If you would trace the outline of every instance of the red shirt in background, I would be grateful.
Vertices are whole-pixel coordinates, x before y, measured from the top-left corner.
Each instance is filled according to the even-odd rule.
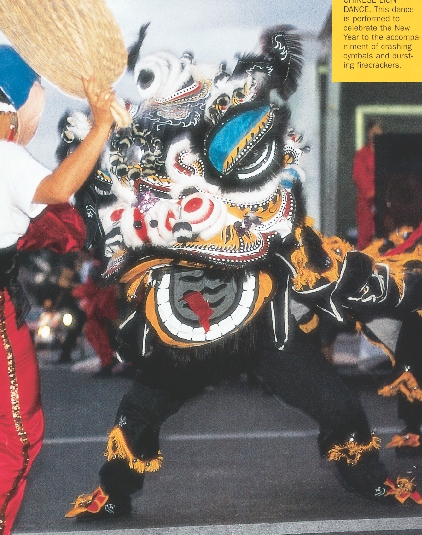
[[[357,249],[361,250],[367,247],[373,240],[375,233],[375,205],[374,201],[375,197],[375,153],[372,144],[368,143],[356,152],[353,167],[353,179],[357,188],[356,217],[358,236]]]

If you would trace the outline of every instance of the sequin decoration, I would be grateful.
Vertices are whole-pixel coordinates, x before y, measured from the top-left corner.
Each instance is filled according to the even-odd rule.
[[[8,336],[4,310],[5,306],[5,295],[3,291],[0,291],[0,332],[3,345],[7,359],[8,374],[10,382],[10,390],[12,410],[12,414],[16,430],[23,446],[22,451],[23,463],[22,468],[17,475],[13,484],[7,495],[0,512],[0,535],[4,533],[6,526],[6,521],[5,516],[7,508],[11,500],[17,492],[20,483],[27,469],[29,462],[29,455],[28,451],[30,446],[27,436],[22,423],[20,408],[19,396],[14,357],[11,344]]]

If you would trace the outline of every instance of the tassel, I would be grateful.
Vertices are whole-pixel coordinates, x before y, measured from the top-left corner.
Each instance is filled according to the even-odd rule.
[[[161,467],[163,459],[160,451],[158,451],[157,457],[147,461],[142,459],[138,459],[133,455],[128,446],[122,431],[119,427],[114,427],[110,433],[106,451],[104,455],[106,456],[108,461],[119,458],[127,461],[130,468],[141,474],[148,472],[157,472]]]
[[[329,461],[338,461],[343,458],[346,459],[348,465],[356,465],[363,453],[371,451],[375,449],[380,449],[381,445],[381,441],[380,438],[373,436],[371,441],[366,445],[357,443],[351,438],[347,443],[340,445],[336,445],[328,451],[327,457]]]
[[[69,511],[65,515],[66,518],[73,518],[83,513],[90,513],[94,514],[99,512],[105,505],[108,500],[109,496],[105,494],[101,487],[99,487],[90,495],[79,495],[73,505],[74,507]]]

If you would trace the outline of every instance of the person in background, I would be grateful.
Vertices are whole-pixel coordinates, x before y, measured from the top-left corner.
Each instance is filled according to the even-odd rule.
[[[100,360],[100,370],[93,375],[97,378],[111,377],[113,373],[114,358],[115,352],[111,344],[112,332],[118,319],[117,294],[115,285],[105,286],[102,282],[100,266],[99,260],[94,260],[85,283],[78,286],[72,291],[72,295],[79,301],[79,305],[86,315],[86,322],[83,331],[86,339],[96,353]]]
[[[357,250],[363,250],[371,243],[375,236],[375,157],[374,142],[375,136],[383,134],[383,129],[380,123],[376,121],[370,121],[367,126],[367,141],[365,145],[355,153],[352,177],[357,189],[356,211],[357,233]]]
[[[44,93],[39,77],[10,46],[0,46],[0,182],[1,186],[0,207],[0,479],[0,535],[9,535],[22,500],[29,470],[41,447],[43,435],[43,415],[41,406],[38,364],[29,331],[24,320],[26,304],[17,280],[17,250],[38,241],[40,249],[49,246],[51,242],[67,239],[74,247],[83,245],[85,232],[81,222],[83,238],[78,240],[69,233],[61,236],[49,222],[56,221],[59,228],[67,230],[67,222],[72,216],[67,213],[74,208],[66,204],[87,178],[97,160],[113,126],[113,119],[110,108],[115,96],[110,89],[99,91],[93,78],[83,80],[85,91],[94,117],[92,129],[78,149],[60,164],[53,172],[36,161],[24,148],[36,131],[44,104]],[[50,204],[63,205],[50,219],[48,224],[43,224],[42,220]],[[30,228],[33,232],[30,238],[24,239]]]
[[[67,264],[61,267],[57,283],[52,286],[50,290],[50,294],[44,301],[44,310],[54,312],[66,311],[72,315],[72,322],[67,328],[65,337],[61,344],[59,357],[55,364],[64,364],[72,362],[71,355],[77,345],[78,338],[82,333],[86,318],[84,312],[79,308],[77,300],[71,293],[79,283],[77,271],[72,260],[68,260]]]

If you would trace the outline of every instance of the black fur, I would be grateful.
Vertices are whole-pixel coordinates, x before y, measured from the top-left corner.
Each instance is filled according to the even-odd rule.
[[[302,226],[305,220],[306,214],[306,201],[303,190],[303,183],[297,180],[292,185],[292,194],[295,200],[295,214],[294,223],[295,227]]]
[[[145,23],[147,24],[142,25],[139,31],[138,38],[136,42],[128,49],[128,61],[127,65],[128,71],[133,73],[136,63],[138,59],[140,50],[146,35],[147,28],[148,28],[150,23]]]
[[[248,54],[240,57],[233,73],[234,77],[248,72],[256,79],[260,88],[258,98],[266,99],[272,89],[276,90],[279,96],[286,101],[297,89],[298,83],[302,70],[303,61],[302,54],[302,47],[298,35],[291,32],[295,29],[288,25],[281,25],[265,31],[261,37],[262,52],[260,55]]]
[[[262,48],[264,54],[269,59],[274,70],[271,75],[272,88],[276,89],[281,97],[286,100],[297,90],[298,82],[301,75],[303,63],[302,48],[300,40],[298,35],[293,33],[295,27],[288,25],[281,25],[268,30],[264,32],[261,38]]]

